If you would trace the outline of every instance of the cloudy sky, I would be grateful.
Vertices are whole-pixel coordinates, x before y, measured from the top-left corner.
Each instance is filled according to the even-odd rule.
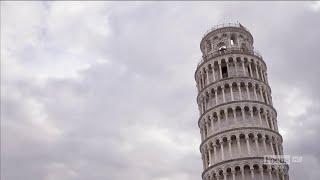
[[[201,56],[199,45],[202,36],[206,30],[217,24],[239,21],[250,30],[255,39],[254,48],[262,53],[267,65],[274,105],[278,112],[279,129],[284,139],[284,150],[286,154],[303,157],[302,163],[290,163],[290,180],[314,180],[320,178],[320,95],[320,69],[319,49],[320,37],[320,2],[285,2],[281,3],[233,2],[96,2],[89,3],[65,2],[1,2],[1,180],[89,180],[121,180],[125,179],[142,180],[190,180],[201,179],[202,165],[199,149],[200,137],[197,121],[199,115],[196,103],[196,88],[193,74]]]

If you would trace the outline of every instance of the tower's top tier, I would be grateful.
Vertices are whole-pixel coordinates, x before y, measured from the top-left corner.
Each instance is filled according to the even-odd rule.
[[[200,44],[200,48],[203,54],[203,55],[207,55],[211,53],[219,51],[223,51],[230,48],[239,49],[243,50],[244,51],[252,51],[253,49],[253,37],[247,28],[246,28],[239,23],[227,23],[229,24],[224,24],[218,25],[213,27],[205,33],[203,38],[202,39]]]

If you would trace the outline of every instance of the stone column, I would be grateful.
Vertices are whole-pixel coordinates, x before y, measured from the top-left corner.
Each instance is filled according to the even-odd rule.
[[[202,85],[202,74],[203,73],[199,72],[199,76],[200,88],[202,89],[203,88]]]
[[[270,104],[268,99],[267,92],[265,92],[266,102],[268,104]]]
[[[240,100],[242,100],[242,94],[241,89],[241,85],[242,84],[238,83],[238,87],[239,91]]]
[[[258,98],[256,90],[256,86],[254,86],[253,89],[254,90],[255,100],[258,101]]]
[[[263,127],[263,121],[262,121],[260,109],[258,109],[258,115],[261,127],[262,125]]]
[[[268,113],[264,112],[264,116],[267,123],[268,128],[270,128],[271,127],[268,120],[267,114]]]
[[[236,140],[237,142],[239,153],[239,155],[242,156],[242,153],[240,141],[240,134],[239,137],[238,136]]]
[[[202,157],[201,155],[203,164],[203,169],[205,169],[206,168],[205,163],[205,157],[202,153]]]
[[[263,99],[262,86],[259,86],[259,89],[262,101],[263,101],[264,97]]]
[[[236,78],[238,76],[237,65],[237,61],[235,60],[234,62],[235,72]]]
[[[206,79],[208,85],[210,83],[209,78],[209,69],[208,68],[204,69],[206,70],[206,77],[207,81]]]
[[[201,76],[202,74],[203,87],[204,89],[205,85],[206,85],[204,72],[202,72]]]
[[[205,123],[206,129],[205,127],[206,131],[207,137],[209,134],[209,130],[208,121],[206,119]]]
[[[273,180],[271,170],[271,168],[268,168],[269,178],[271,180]]]
[[[213,163],[212,162],[212,158],[211,155],[212,157],[211,152],[211,148],[210,146],[208,150],[209,158],[209,165],[210,167]]]
[[[278,130],[278,126],[277,125],[276,118],[272,118],[273,120],[274,127],[277,132]]]
[[[231,83],[230,90],[231,96],[231,100],[234,101],[234,98],[232,85]]]
[[[212,67],[213,81],[216,81],[215,74],[214,65],[213,63]]]
[[[232,157],[232,152],[231,141],[231,137],[228,141],[229,149],[229,156],[230,158],[229,159],[233,158]]]
[[[227,71],[227,77],[231,77],[230,74],[229,63],[230,62],[226,61]]]
[[[277,152],[276,154],[279,155],[279,151],[278,142],[276,140],[275,144],[275,148]]]
[[[218,62],[219,68],[220,79],[222,79],[222,73],[221,62]]]
[[[272,119],[272,115],[270,113],[270,117],[269,117],[271,125],[271,129],[274,130],[274,125]]]
[[[271,94],[269,94],[269,99],[270,105],[273,105]]]
[[[211,117],[210,121],[211,119],[211,124],[212,134],[214,131],[214,124],[213,126],[214,122],[213,114],[211,114],[210,119]]]
[[[254,138],[257,151],[256,155],[257,154],[258,155],[260,151],[258,141],[258,137],[257,136]]]
[[[273,143],[271,139],[270,141],[271,148],[272,150],[272,154],[275,155],[275,153]]]
[[[251,99],[250,96],[250,92],[248,86],[248,84],[245,84],[246,89],[247,93],[247,97],[249,101]]]
[[[249,145],[250,141],[249,143],[249,137],[250,136],[246,135],[246,141],[248,153],[248,155],[251,155],[250,143]]]
[[[260,170],[261,175],[261,179],[264,180],[264,176],[263,167],[261,165],[260,169],[261,167],[261,172]]]
[[[215,102],[217,106],[218,104],[218,98],[217,89],[214,89],[215,93]]]
[[[225,90],[224,92],[225,88],[223,87],[222,87],[223,101],[224,104],[226,101],[225,94]]]
[[[206,150],[204,152],[204,158],[205,168],[209,167],[206,165],[208,165],[207,161],[207,157]]]
[[[254,176],[254,169],[252,168],[250,168],[251,175],[251,179],[254,180],[255,179]]]
[[[218,123],[218,129],[222,128],[221,127],[221,120],[220,113],[221,112],[217,113]]]
[[[257,79],[261,78],[259,77],[258,68],[256,63],[254,63],[255,66]]]
[[[199,84],[200,86],[199,80],[197,75],[196,78],[196,86],[198,90],[198,93],[200,91]]]
[[[260,68],[261,80],[264,81],[263,72],[262,68]]]
[[[245,64],[244,59],[240,60],[242,61],[243,73],[244,76],[246,76]]]
[[[214,163],[217,163],[218,161],[217,159],[217,155],[216,144],[214,144],[213,147],[214,161]]]
[[[203,133],[203,127],[200,128],[201,140],[203,141],[204,140]]]
[[[221,153],[222,161],[225,159],[224,154],[223,142],[224,143],[222,140],[220,143],[220,145],[221,149],[220,147]]]
[[[265,81],[267,85],[268,83],[268,76],[266,71],[265,73]]]
[[[242,180],[245,180],[244,172],[244,168],[242,166],[241,170]]]
[[[266,143],[266,139],[263,135],[262,140],[264,149],[264,153],[267,154],[268,153],[267,150]]]
[[[249,109],[250,114],[251,118],[251,120],[254,124],[255,123],[253,111],[252,109]]]
[[[242,118],[244,122],[245,120],[245,112],[244,107],[241,107]]]
[[[252,63],[250,61],[248,65],[249,67],[250,72],[249,75],[251,77],[253,77],[253,74],[251,66]]]
[[[236,113],[236,109],[234,108],[232,108],[233,112],[233,116],[234,122],[237,122]]]
[[[235,170],[233,170],[231,171],[232,175],[232,180],[235,180]]]

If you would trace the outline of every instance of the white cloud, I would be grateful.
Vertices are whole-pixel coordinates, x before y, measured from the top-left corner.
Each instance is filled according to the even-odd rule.
[[[293,88],[289,91],[286,91],[286,94],[287,93],[285,98],[284,101],[288,110],[288,112],[287,112],[289,117],[297,117],[305,114],[306,113],[307,113],[308,108],[313,105],[312,101],[302,92],[297,88]]]

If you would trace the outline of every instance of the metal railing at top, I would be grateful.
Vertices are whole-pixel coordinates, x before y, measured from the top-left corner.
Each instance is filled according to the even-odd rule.
[[[213,58],[216,57],[223,55],[236,53],[237,54],[244,54],[253,55],[258,57],[263,60],[262,56],[258,51],[254,50],[247,50],[240,48],[232,47],[234,48],[228,48],[222,51],[219,51],[221,50],[211,52],[206,56],[200,59],[197,66],[201,65],[203,62],[208,61],[208,60]]]
[[[247,31],[250,32],[247,28],[243,26],[239,23],[224,23],[226,24],[221,24],[214,26],[208,30],[207,30],[203,36],[204,37],[212,31],[213,31],[220,28],[227,27],[237,27],[242,28]]]

